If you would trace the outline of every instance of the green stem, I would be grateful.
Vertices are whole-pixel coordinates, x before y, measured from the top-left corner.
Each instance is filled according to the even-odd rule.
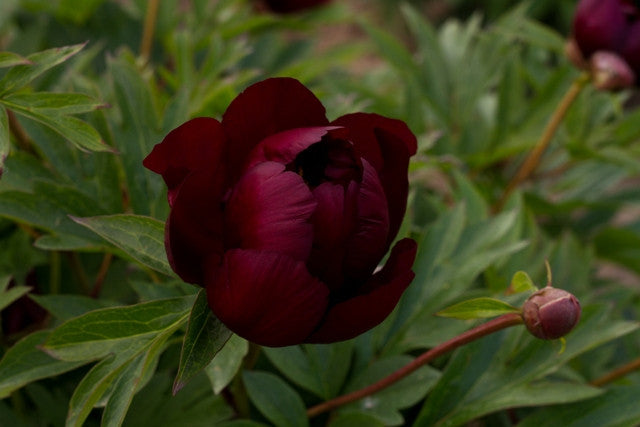
[[[70,267],[82,290],[85,294],[89,294],[91,291],[90,283],[88,277],[80,260],[78,253],[74,252],[68,252],[66,253],[70,266]]]
[[[552,139],[569,109],[590,79],[590,74],[584,73],[576,78],[557,106],[549,120],[541,136],[515,175],[508,184],[504,192],[494,208],[494,211],[500,211],[513,191],[532,174],[539,164],[542,156]]]
[[[400,369],[375,383],[363,388],[327,401],[310,408],[307,411],[307,416],[311,418],[325,412],[375,393],[382,390],[407,376],[419,368],[430,362],[436,358],[468,343],[490,334],[523,323],[520,313],[508,313],[478,326],[455,337],[435,347],[424,353]]]

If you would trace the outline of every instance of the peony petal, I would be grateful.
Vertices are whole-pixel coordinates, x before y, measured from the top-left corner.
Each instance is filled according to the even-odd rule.
[[[388,249],[389,217],[387,202],[384,192],[375,170],[364,158],[362,162],[364,169],[363,178],[357,196],[357,212],[354,226],[346,243],[346,254],[344,262],[345,275],[352,281],[366,280],[372,273]]]
[[[313,238],[313,229],[311,218],[317,203],[300,175],[285,170],[285,165],[273,162],[264,162],[245,173],[235,187],[226,208],[227,240],[228,247],[250,248],[283,253],[303,262],[310,255]]]
[[[344,282],[343,269],[343,262],[345,254],[345,239],[350,235],[353,228],[356,211],[357,193],[359,186],[356,182],[350,183],[346,191],[342,185],[326,182],[313,189],[313,195],[317,202],[317,208],[313,215],[314,238],[312,251],[307,263],[310,272],[321,279],[332,291],[338,291]]]
[[[311,333],[322,317],[328,303],[328,290],[321,282],[310,275],[304,264],[285,255],[269,252],[236,249],[226,252],[222,267],[209,269],[207,285],[207,294],[210,307],[216,316],[235,333],[253,342],[268,346],[282,346],[299,344]]]
[[[223,117],[222,124],[230,142],[227,154],[227,159],[230,169],[234,174],[232,182],[240,177],[240,171],[252,149],[261,141],[269,136],[285,130],[307,127],[324,126],[328,124],[323,106],[313,93],[295,79],[289,78],[271,78],[252,85],[236,97],[228,107]]]
[[[333,121],[331,125],[341,126],[347,128],[349,132],[349,140],[352,141],[357,149],[366,160],[374,166],[377,171],[383,170],[386,159],[385,155],[376,134],[376,130],[383,130],[390,134],[395,135],[394,144],[402,144],[407,150],[400,150],[404,153],[406,151],[409,156],[414,155],[417,150],[417,142],[416,138],[404,122],[375,114],[365,113],[353,113],[341,117]],[[394,149],[399,147],[393,146]]]
[[[202,169],[215,167],[216,163],[221,161],[223,148],[226,138],[223,132],[221,124],[216,119],[203,117],[190,120],[172,131],[165,137],[161,143],[155,145],[152,151],[143,161],[143,165],[149,169],[163,176],[168,188],[169,205],[173,205],[178,188],[189,173]]]
[[[277,133],[266,138],[259,143],[250,153],[243,169],[248,170],[257,164],[267,161],[274,161],[285,165],[290,163],[295,160],[300,153],[314,144],[320,142],[323,137],[331,132],[332,135],[340,135],[341,127],[331,126],[325,126],[321,127],[312,127],[291,129]]]
[[[573,25],[573,31],[574,37],[584,56],[588,58],[593,53],[598,50],[607,50],[619,53],[625,38],[628,26],[619,0],[583,0],[578,3],[575,11]]]
[[[353,142],[356,148],[368,162],[372,164],[376,169],[388,203],[389,213],[389,232],[386,247],[388,248],[398,231],[405,213],[408,194],[408,168],[410,156],[416,153],[417,147],[416,139],[404,122],[373,114],[357,113],[341,117],[332,123],[346,127],[350,133],[349,139]]]
[[[187,177],[177,192],[165,229],[165,243],[168,259],[175,272],[185,281],[189,283],[203,284],[204,278],[203,266],[206,260],[211,261],[213,254],[220,260],[224,249],[223,240],[223,213],[221,208],[224,191],[224,186],[225,175],[221,166],[217,171],[206,171],[202,170],[194,172]]]
[[[359,295],[331,307],[317,330],[307,338],[306,342],[315,343],[328,343],[350,339],[372,328],[382,322],[392,311],[403,293],[415,276],[411,269],[417,250],[417,245],[413,240],[403,239],[395,245],[384,268],[373,276]]]

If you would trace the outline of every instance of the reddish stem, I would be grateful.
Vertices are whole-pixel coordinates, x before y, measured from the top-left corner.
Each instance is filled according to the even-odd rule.
[[[308,409],[307,414],[310,418],[345,404],[355,401],[384,389],[389,386],[407,376],[422,366],[436,358],[468,343],[490,334],[515,325],[522,324],[523,320],[519,313],[508,313],[478,326],[455,337],[435,347],[424,353],[405,366],[379,381],[361,389],[324,402]]]
[[[640,357],[606,374],[601,377],[594,380],[590,382],[591,385],[599,387],[612,382],[618,379],[623,377],[632,372],[640,369]]]

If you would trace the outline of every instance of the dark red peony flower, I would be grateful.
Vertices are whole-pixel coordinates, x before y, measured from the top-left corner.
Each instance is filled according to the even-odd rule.
[[[411,270],[417,248],[414,240],[402,239],[394,247],[384,268],[374,271],[396,236],[405,211],[408,188],[407,171],[410,156],[416,153],[416,138],[403,122],[374,114],[354,113],[329,122],[321,102],[296,79],[275,77],[250,86],[231,103],[220,122],[211,118],[194,118],[171,132],[144,160],[144,166],[162,175],[168,187],[168,196],[171,212],[166,224],[166,249],[171,266],[184,281],[205,285],[211,309],[231,330],[253,342],[270,346],[285,346],[305,342],[324,343],[350,339],[377,325],[390,313],[415,275]]]
[[[588,60],[597,52],[608,52],[616,55],[623,60],[623,65],[627,65],[630,69],[617,71],[625,75],[630,72],[631,79],[640,75],[640,3],[636,0],[581,0],[576,9],[573,25],[573,38],[583,58]],[[592,64],[596,69],[598,64]],[[574,62],[581,62],[575,58]],[[610,63],[605,65],[610,68]]]
[[[279,13],[287,13],[298,12],[318,6],[327,3],[331,0],[265,0],[266,5],[273,11]]]

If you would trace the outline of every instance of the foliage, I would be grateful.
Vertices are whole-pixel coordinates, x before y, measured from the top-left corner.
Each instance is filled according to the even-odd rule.
[[[564,35],[542,23],[525,3],[507,11],[498,0],[487,5],[487,15],[449,16],[437,27],[426,20],[420,1],[395,5],[398,23],[384,26],[385,2],[373,2],[365,9],[357,2],[342,2],[298,15],[279,16],[259,11],[253,1],[161,1],[152,50],[147,57],[138,54],[147,1],[11,0],[0,4],[0,306],[2,325],[0,356],[0,418],[2,425],[228,425],[383,425],[458,426],[475,420],[480,425],[541,425],[619,426],[640,424],[636,399],[640,377],[633,373],[611,386],[595,387],[588,383],[639,355],[640,220],[637,214],[640,135],[640,109],[632,91],[605,94],[587,87],[571,107],[536,173],[496,211],[497,201],[572,81],[580,75],[563,56]],[[391,316],[373,330],[345,343],[261,349],[230,333],[209,311],[203,291],[177,280],[165,256],[163,224],[169,210],[162,180],[141,166],[142,160],[170,129],[195,116],[219,117],[229,103],[246,85],[270,76],[292,76],[313,88],[332,119],[350,111],[365,110],[405,120],[419,138],[419,154],[412,159],[410,204],[399,237],[413,237],[419,244],[414,280]],[[423,352],[472,327],[480,315],[496,315],[520,306],[531,290],[546,283],[545,258],[553,268],[553,285],[576,294],[583,307],[583,318],[561,353],[559,343],[538,340],[519,327],[483,338],[421,368],[381,392],[338,408],[332,415],[308,419],[306,408],[368,385],[406,365]],[[433,316],[449,307],[444,313],[464,320]]]

